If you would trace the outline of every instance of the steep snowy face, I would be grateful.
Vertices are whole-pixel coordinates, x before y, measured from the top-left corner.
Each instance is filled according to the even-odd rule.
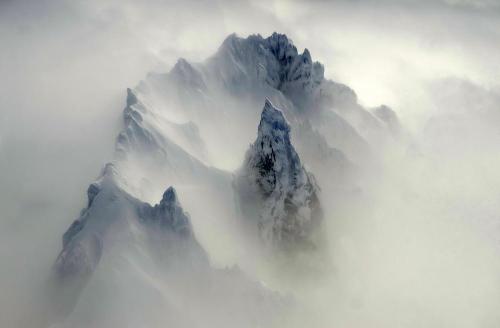
[[[291,247],[305,243],[310,244],[314,228],[319,222],[321,218],[321,210],[318,198],[318,189],[312,175],[305,170],[290,140],[290,127],[281,111],[274,107],[270,101],[266,100],[258,130],[257,139],[247,152],[243,166],[237,174],[235,184],[240,200],[240,206],[244,216],[256,221],[261,235],[266,241],[286,247]]]
[[[371,113],[358,104],[355,92],[347,86],[324,78],[324,65],[314,61],[308,49],[299,52],[293,41],[283,34],[274,33],[266,38],[255,34],[242,39],[234,34],[227,37],[216,53],[202,63],[191,63],[181,57],[167,74],[151,74],[135,88],[128,91],[127,104],[124,113],[125,127],[118,137],[117,149],[119,154],[137,153],[140,162],[155,160],[165,171],[177,173],[172,178],[190,179],[191,171],[184,168],[193,167],[195,171],[205,171],[201,164],[232,169],[239,164],[225,158],[234,158],[233,154],[244,154],[246,141],[253,137],[254,131],[247,123],[258,121],[260,112],[255,110],[267,98],[280,106],[295,130],[303,122],[309,120],[314,129],[324,137],[328,146],[341,151],[352,161],[365,163],[369,146],[379,144],[379,135],[383,135],[387,127]],[[302,156],[312,163],[325,157],[316,151]],[[230,126],[221,117],[234,122]],[[228,137],[236,142],[225,142]],[[304,141],[296,139],[297,146]],[[178,180],[172,180],[174,184],[179,185]],[[172,122],[186,122],[181,124]]]
[[[170,72],[170,78],[174,80],[185,88],[190,88],[203,90],[206,89],[202,74],[189,63],[189,62],[182,58],[180,58]]]
[[[123,112],[124,128],[117,138],[116,150],[119,158],[124,158],[129,152],[139,152],[144,153],[161,151],[161,136],[156,135],[152,129],[148,128],[147,123],[144,119],[144,115],[148,114],[146,107],[139,99],[136,93],[130,89],[127,89],[127,95],[126,106]]]
[[[176,161],[181,161],[177,164],[182,164],[182,161],[199,162],[205,157],[205,146],[201,136],[197,125],[191,121],[184,123],[175,123],[170,121],[152,104],[150,91],[146,86],[142,85],[134,90],[127,89],[127,99],[126,106],[123,112],[123,117],[124,127],[118,136],[116,146],[117,155],[119,159],[123,159],[128,155],[134,154],[142,156],[145,155],[152,157],[157,156],[158,161],[163,163],[168,162],[172,164]],[[172,153],[177,153],[177,156],[170,156]]]
[[[63,235],[63,249],[56,262],[55,269],[62,278],[68,274],[72,275],[79,272],[90,273],[96,268],[102,254],[104,241],[112,238],[109,234],[118,233],[123,230],[111,231],[110,227],[129,224],[128,220],[133,220],[132,224],[139,223],[150,231],[158,232],[168,237],[173,236],[187,240],[194,245],[199,253],[205,255],[204,250],[199,246],[193,233],[191,224],[188,214],[183,211],[174,188],[170,186],[164,193],[161,201],[154,206],[136,199],[118,186],[117,177],[112,175],[112,165],[108,164],[99,180],[91,184],[88,189],[88,205]],[[74,264],[81,268],[73,268]]]
[[[197,125],[191,121],[184,123],[175,123],[169,120],[160,109],[152,104],[150,91],[146,86],[142,85],[134,90],[127,89],[127,104],[123,112],[123,118],[124,126],[117,138],[116,145],[116,158],[114,162],[122,175],[127,176],[127,185],[131,186],[136,189],[141,189],[139,181],[151,181],[160,174],[164,179],[155,186],[160,189],[165,183],[178,185],[182,183],[206,181],[212,179],[227,179],[221,171],[209,167],[203,160],[206,156],[205,145]]]
[[[290,139],[290,128],[284,117],[282,112],[273,107],[269,100],[266,100],[258,130],[258,136],[254,146],[255,151],[249,159],[249,164],[257,168],[260,176],[258,182],[263,192],[268,195],[275,189],[279,178],[282,177],[288,180],[294,179],[300,173],[300,161],[291,144]]]
[[[289,39],[283,34],[274,33],[269,37],[262,40],[262,47],[270,52],[279,64],[277,72],[273,71],[269,72],[278,77],[277,82],[279,82],[275,87],[279,89],[285,89],[292,84],[301,84],[302,87],[311,89],[319,84],[324,78],[324,66],[318,62],[313,62],[309,50],[305,49],[302,54],[298,53],[297,49]]]
[[[191,223],[187,213],[184,212],[178,201],[176,192],[173,187],[169,187],[165,192],[160,203],[152,207],[145,203],[140,209],[139,214],[144,223],[157,227],[162,230],[167,230],[186,237],[190,237],[192,233]]]
[[[152,249],[157,250],[154,255],[159,255],[183,269],[192,269],[194,264],[197,268],[205,269],[209,267],[208,257],[205,251],[197,241],[194,235],[188,214],[183,211],[174,188],[170,187],[166,190],[160,202],[153,206],[133,197],[119,186],[125,182],[115,169],[113,164],[107,164],[99,179],[90,185],[87,192],[88,196],[88,206],[82,210],[80,217],[73,222],[63,236],[63,247],[54,265],[53,272],[53,287],[52,295],[55,315],[63,317],[70,313],[78,298],[81,291],[87,283],[104,255],[115,252],[124,240],[133,247],[137,231],[144,231],[137,236],[145,236]]]
[[[253,35],[245,39],[240,38],[233,34],[226,39],[217,53],[212,59],[212,64],[220,74],[226,86],[233,84],[238,86],[252,84],[256,82],[263,82],[274,88],[282,91],[286,94],[293,91],[300,91],[302,95],[313,92],[324,79],[324,66],[317,62],[313,62],[309,52],[306,48],[301,55],[290,39],[284,34],[273,33],[270,37],[264,38],[259,35]]]
[[[340,131],[354,130],[356,134],[337,132],[338,138],[330,138],[325,135],[329,144],[334,147],[339,149],[350,157],[355,157],[365,161],[363,151],[353,151],[359,144],[359,139],[364,139],[372,146],[377,146],[391,136],[388,130],[374,115],[358,103],[358,98],[354,90],[343,84],[325,78],[325,69],[321,63],[313,61],[311,54],[307,48],[301,54],[289,38],[283,34],[274,33],[266,39],[259,35],[252,35],[246,38],[241,38],[233,34],[226,39],[215,55],[206,62],[203,70],[208,80],[213,80],[215,84],[222,84],[222,88],[239,97],[254,93],[263,94],[274,102],[279,104],[294,125],[296,120],[315,119],[322,121],[323,117],[333,111],[338,115],[342,122],[336,122],[335,125],[342,125]],[[323,125],[330,125],[323,121]],[[285,101],[279,97],[284,97]]]

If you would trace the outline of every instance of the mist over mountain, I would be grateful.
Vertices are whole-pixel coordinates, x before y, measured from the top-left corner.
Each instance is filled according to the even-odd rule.
[[[494,3],[466,1],[348,2],[263,1],[178,3],[174,2],[72,3],[45,1],[0,4],[0,34],[9,46],[0,57],[0,68],[10,80],[0,88],[1,270],[0,324],[12,327],[414,327],[496,327],[500,321],[497,311],[500,301],[500,221],[499,126],[500,90],[491,72],[500,67],[495,55],[499,8]]]
[[[275,33],[266,40],[257,35],[245,39],[230,35],[215,55],[202,64],[192,65],[181,58],[168,74],[151,74],[134,89],[127,89],[126,106],[123,113],[123,128],[116,139],[115,160],[106,165],[99,179],[88,187],[88,205],[63,235],[63,248],[54,265],[50,288],[53,304],[49,305],[48,323],[69,320],[81,295],[102,261],[121,252],[121,248],[144,248],[144,238],[158,242],[142,250],[150,253],[165,266],[166,284],[179,284],[175,275],[170,276],[171,272],[188,272],[192,279],[203,280],[202,285],[217,285],[210,276],[214,275],[220,280],[228,279],[211,265],[207,251],[197,242],[190,220],[178,201],[177,191],[172,187],[166,190],[159,204],[152,206],[139,199],[149,199],[167,183],[173,184],[184,194],[189,195],[187,206],[196,206],[196,200],[208,193],[215,196],[216,207],[199,207],[192,210],[199,218],[213,217],[213,223],[223,225],[222,217],[232,221],[229,225],[241,225],[233,242],[237,243],[240,238],[251,240],[254,244],[245,244],[242,251],[273,253],[272,249],[252,249],[262,242],[282,248],[315,252],[322,241],[315,239],[321,229],[322,212],[319,186],[315,177],[304,168],[291,140],[291,126],[280,109],[275,108],[268,97],[281,103],[296,127],[302,130],[305,123],[313,133],[296,135],[294,142],[305,145],[321,141],[325,146],[305,151],[307,161],[319,163],[320,167],[339,170],[339,175],[354,166],[341,151],[330,147],[311,119],[323,114],[329,105],[336,109],[337,89],[329,87],[335,83],[324,80],[322,64],[312,62],[308,50],[301,55],[286,36]],[[234,130],[236,126],[246,129],[247,122],[259,116],[259,110],[251,108],[263,98],[265,99],[255,142],[246,153],[242,167],[236,174],[217,168],[220,149],[224,147],[221,136],[242,135]],[[264,297],[280,316],[283,307],[273,294],[280,292],[258,286],[256,279],[244,276],[237,270],[233,273],[245,285],[256,285],[247,291]],[[352,97],[345,110],[351,106],[374,121],[374,117],[356,103],[354,93],[350,91]],[[258,315],[263,324],[270,325],[276,318],[263,313]],[[245,307],[240,320],[247,321],[246,315],[255,315],[250,305]],[[345,188],[352,188],[348,180],[328,181],[324,184],[345,184]],[[354,138],[363,140],[345,119],[340,122],[353,132]],[[292,87],[294,97],[303,93],[299,103],[286,96]],[[332,163],[331,150],[340,153]],[[231,127],[220,121],[221,117],[232,122]],[[247,296],[235,294],[236,302]],[[224,103],[229,100],[234,104],[226,109]],[[350,133],[343,138],[350,144]],[[222,151],[240,152],[237,148]],[[214,233],[222,233],[225,229],[219,228]],[[323,92],[322,84],[328,85]]]

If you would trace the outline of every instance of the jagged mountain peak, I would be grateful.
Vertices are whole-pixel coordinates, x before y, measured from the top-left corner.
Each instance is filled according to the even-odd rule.
[[[282,112],[278,109],[267,99],[266,99],[258,129],[258,134],[256,140],[247,154],[247,165],[257,167],[260,178],[258,182],[262,190],[268,194],[272,193],[275,189],[278,182],[287,180],[287,183],[294,184],[296,183],[302,167],[300,160],[290,140],[290,127]]]
[[[321,211],[317,194],[318,190],[314,177],[302,166],[300,159],[290,140],[290,127],[281,111],[274,106],[267,98],[262,113],[256,141],[252,144],[247,152],[243,166],[237,174],[235,181],[235,186],[240,198],[240,205],[243,215],[257,221],[261,236],[267,241],[287,247],[305,242],[309,243],[310,234],[320,219]]]
[[[127,94],[126,103],[127,107],[136,104],[138,101],[137,97],[133,90],[129,88],[127,88]]]
[[[277,130],[285,131],[286,133],[290,132],[290,127],[281,110],[277,109],[271,102],[268,98],[266,98],[264,107],[261,115],[261,119],[259,127],[259,133],[264,132],[270,131]]]
[[[179,58],[175,65],[170,71],[169,76],[183,86],[198,89],[202,89],[206,88],[202,75],[199,70],[194,67],[193,65],[183,58]]]
[[[292,40],[288,38],[285,34],[281,34],[274,32],[271,36],[267,38],[262,41],[265,46],[273,53],[276,59],[281,62],[290,62],[292,58],[298,57],[298,50],[294,45]]]
[[[289,62],[294,58],[300,55],[292,40],[285,34],[273,32],[273,34],[266,38],[263,37],[259,34],[255,34],[251,35],[246,38],[242,38],[234,34],[232,34],[226,38],[225,45],[229,45],[236,47],[246,44],[253,44],[258,45],[272,53],[277,60],[284,63]],[[306,48],[301,56],[310,62],[312,62],[311,56],[308,49]]]
[[[242,38],[233,33],[227,37],[211,61],[216,63],[215,70],[221,73],[223,82],[227,85],[236,82],[253,84],[255,80],[264,82],[272,87],[285,93],[291,90],[296,93],[299,87],[304,91],[310,92],[310,89],[315,88],[324,78],[324,66],[318,62],[313,62],[310,52],[306,48],[301,55],[292,41],[284,34],[275,33],[265,39],[258,34]]]
[[[173,187],[169,187],[164,193],[160,202],[156,205],[152,207],[148,204],[144,204],[143,212],[141,214],[142,219],[146,222],[157,224],[162,228],[167,229],[186,236],[192,235],[192,229],[189,216],[182,208],[178,200],[177,193]]]
[[[171,186],[167,188],[167,189],[164,193],[162,198],[161,203],[173,204],[177,204],[178,203],[178,199],[176,191],[172,186]]]

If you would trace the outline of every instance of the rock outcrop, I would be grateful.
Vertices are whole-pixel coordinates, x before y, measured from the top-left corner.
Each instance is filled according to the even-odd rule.
[[[262,238],[268,242],[286,247],[293,247],[300,244],[312,244],[311,235],[321,220],[321,208],[318,196],[318,187],[313,176],[303,166],[290,140],[290,127],[282,112],[273,106],[270,101],[266,100],[258,130],[258,137],[247,152],[244,163],[236,176],[235,185],[243,215],[251,220],[255,220]]]

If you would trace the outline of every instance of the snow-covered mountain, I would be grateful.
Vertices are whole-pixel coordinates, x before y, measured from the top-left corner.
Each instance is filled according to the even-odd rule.
[[[149,133],[149,143],[161,143],[167,129],[164,122],[188,123],[196,129],[203,140],[204,145],[199,144],[198,138],[179,139],[184,149],[192,156],[209,164],[234,169],[239,165],[237,158],[227,163],[221,163],[221,158],[244,156],[245,146],[254,136],[253,125],[258,123],[261,105],[267,97],[282,110],[293,127],[306,123],[323,136],[330,147],[343,152],[349,160],[361,163],[370,155],[370,146],[376,145],[383,139],[388,137],[388,132],[382,121],[358,104],[356,95],[353,90],[342,84],[324,78],[324,68],[319,62],[314,62],[307,48],[301,55],[287,36],[275,33],[266,39],[258,35],[241,38],[233,34],[228,37],[213,56],[201,63],[191,63],[181,58],[168,73],[152,73],[131,92],[129,104],[136,102],[135,108],[141,115]],[[317,161],[325,155],[315,152],[307,157],[307,161]],[[295,142],[299,150],[302,142],[308,142],[298,137]],[[154,116],[154,122],[149,121],[143,116]],[[173,138],[174,131],[170,131],[168,137]],[[138,129],[136,138],[142,138]],[[228,139],[235,141],[227,144]]]
[[[196,239],[193,232],[189,216],[181,207],[175,189],[171,186],[165,191],[159,203],[153,206],[132,196],[120,187],[123,181],[113,164],[107,164],[98,180],[90,185],[87,192],[88,198],[87,207],[82,210],[80,217],[73,222],[63,236],[63,248],[54,265],[54,279],[56,283],[61,285],[62,289],[56,288],[54,297],[57,314],[63,316],[69,312],[75,304],[81,289],[85,286],[100,262],[104,249],[111,252],[115,246],[123,238],[123,234],[140,230],[148,239],[157,243],[157,247],[162,249],[162,256],[167,256],[178,265],[189,265],[189,269],[208,267],[208,256]]]
[[[205,63],[198,66],[199,75],[204,77],[205,85],[215,85],[236,97],[253,98],[258,103],[262,103],[266,97],[283,110],[292,125],[304,121],[310,120],[315,128],[324,133],[330,144],[347,154],[349,158],[356,159],[367,158],[369,143],[377,144],[379,138],[383,138],[385,133],[380,121],[358,103],[356,93],[347,86],[324,78],[324,66],[318,62],[313,62],[310,52],[306,48],[301,55],[286,35],[274,33],[266,39],[258,35],[253,35],[243,39],[233,34],[225,40],[215,55]]]
[[[185,212],[174,187],[168,187],[157,205],[151,205],[136,198],[122,188],[127,183],[112,164],[107,164],[98,180],[90,185],[87,192],[89,202],[86,207],[63,235],[63,248],[54,265],[49,288],[50,304],[48,311],[48,324],[61,320],[71,325],[73,312],[85,288],[100,266],[109,267],[109,263],[99,263],[105,260],[125,267],[127,271],[132,269],[120,259],[131,258],[144,263],[143,271],[151,270],[152,281],[141,282],[142,287],[154,291],[166,284],[169,289],[170,297],[176,297],[178,302],[189,304],[191,316],[173,305],[165,304],[158,311],[172,311],[176,317],[161,321],[180,326],[195,327],[206,323],[203,318],[212,317],[211,324],[251,326],[256,322],[264,326],[280,315],[290,301],[269,290],[236,267],[220,269],[212,266],[209,256],[195,236],[189,214]],[[157,304],[154,308],[142,308],[142,314],[147,317],[147,313],[156,309]],[[232,309],[233,316],[227,317],[223,309]],[[146,318],[140,323],[147,323],[152,318]],[[126,315],[122,324],[128,320]]]
[[[290,127],[282,112],[273,106],[270,101],[266,100],[259,125],[257,138],[246,154],[243,166],[236,175],[235,185],[239,198],[239,203],[244,215],[256,221],[263,240],[286,247],[296,246],[306,243],[311,243],[311,232],[318,227],[321,216],[321,209],[318,196],[319,191],[314,178],[303,166],[291,142],[290,135]]]
[[[82,291],[104,260],[115,259],[123,248],[137,249],[136,253],[152,257],[170,270],[194,273],[200,284],[211,286],[209,294],[213,297],[219,286],[227,284],[227,276],[215,264],[233,265],[236,257],[229,252],[213,252],[203,240],[220,240],[219,250],[224,248],[235,249],[234,254],[246,253],[234,228],[238,225],[240,212],[255,223],[264,239],[288,247],[314,244],[312,236],[322,217],[320,188],[348,188],[354,184],[350,177],[356,166],[365,165],[365,159],[377,156],[371,149],[393,133],[397,119],[391,110],[385,107],[375,111],[375,116],[358,104],[356,94],[347,86],[324,78],[324,65],[313,61],[307,48],[301,54],[285,35],[275,33],[267,38],[255,34],[246,38],[230,35],[213,56],[201,63],[193,63],[181,58],[168,73],[151,73],[134,88],[127,90],[126,106],[123,113],[123,128],[117,138],[114,158],[105,167],[98,180],[88,187],[88,203],[63,236],[63,248],[55,263],[53,274],[55,312],[62,316],[70,315]],[[261,295],[274,305],[275,295],[236,268],[229,276],[245,287],[244,294]],[[243,297],[237,292],[233,292],[226,302]],[[254,140],[257,123],[259,125],[257,138],[248,150],[248,143]],[[158,204],[152,206],[157,200],[163,192],[163,197]],[[245,320],[246,310],[238,319]]]

